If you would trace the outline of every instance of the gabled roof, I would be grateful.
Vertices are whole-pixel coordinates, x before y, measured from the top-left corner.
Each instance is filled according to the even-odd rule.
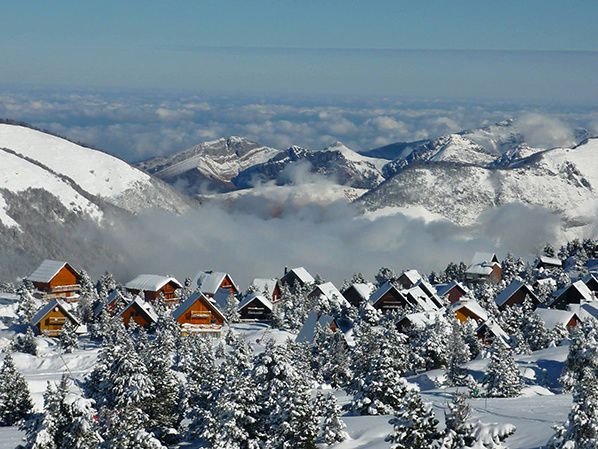
[[[596,273],[587,273],[581,280],[587,285],[590,281],[598,282],[598,277]]]
[[[389,291],[394,289],[401,296],[405,297],[396,286],[389,280],[381,286],[370,296],[369,300],[372,305],[374,305]]]
[[[550,330],[554,329],[558,324],[567,325],[572,318],[576,316],[575,312],[569,310],[549,309],[543,308],[539,308],[534,311],[536,312],[545,323],[545,327]]]
[[[579,305],[572,305],[577,307],[568,306],[572,309],[571,311],[576,313],[582,320],[590,318],[598,319],[598,301],[595,301],[591,303],[586,303]]]
[[[419,280],[423,279],[422,278],[420,274],[417,270],[413,269],[405,271],[404,271],[401,276],[405,276],[414,286]]]
[[[140,274],[132,280],[126,283],[125,288],[131,290],[148,291],[155,292],[159,290],[172,281],[178,288],[182,288],[181,283],[177,279],[173,277],[160,275],[150,274]]]
[[[500,265],[496,262],[492,262],[488,263],[487,262],[483,262],[479,264],[473,264],[468,267],[466,271],[467,274],[471,274],[489,276],[492,272],[495,266]]]
[[[215,302],[200,292],[194,292],[172,312],[172,315],[175,320],[177,320],[197,301],[201,301],[205,303],[210,309],[213,312],[219,316],[225,321],[227,320],[224,315],[217,306]]]
[[[130,298],[126,298],[119,290],[112,290],[108,295],[105,301],[100,303],[94,308],[93,312],[94,316],[99,316],[106,306],[114,302],[122,301],[123,302],[127,302],[131,300]]]
[[[444,284],[440,284],[436,286],[436,290],[438,295],[442,297],[449,293],[453,288],[457,288],[466,293],[470,290],[465,286],[459,282],[455,280],[453,280],[448,283]]]
[[[273,310],[273,305],[271,301],[262,294],[255,292],[247,295],[242,299],[238,306],[239,311],[246,307],[248,305],[255,299],[256,299],[260,302],[267,308],[271,311]]]
[[[458,301],[451,305],[452,311],[456,312],[462,309],[466,309],[470,311],[475,315],[480,318],[480,320],[484,322],[488,320],[488,316],[487,311],[474,300],[470,299],[463,299]]]
[[[416,284],[417,287],[421,288],[424,292],[434,304],[438,307],[442,307],[443,304],[440,298],[437,294],[436,290],[428,281],[423,278],[421,278]]]
[[[501,339],[504,344],[508,347],[510,346],[509,342],[510,338],[509,336],[502,328],[494,319],[490,318],[479,326],[476,332],[479,334],[484,332],[487,330],[488,332],[496,337]]]
[[[153,322],[157,322],[159,318],[157,314],[151,304],[147,302],[137,295],[133,300],[129,302],[125,308],[120,312],[119,316],[121,316],[130,308],[134,306],[138,306],[140,310],[146,313],[147,317]]]
[[[332,282],[325,282],[327,283],[320,284],[314,287],[314,288],[310,294],[318,293],[320,297],[323,296],[331,302],[349,307],[350,305],[346,299],[334,285]]]
[[[422,329],[435,324],[442,312],[439,311],[428,311],[424,312],[419,312],[407,314],[402,318],[400,319],[398,324],[402,326],[408,322],[413,326],[417,328]]]
[[[475,265],[490,264],[494,262],[498,262],[498,259],[495,253],[487,252],[476,252],[472,258],[471,263],[471,265]]]
[[[532,287],[518,280],[514,280],[496,297],[495,302],[499,307],[505,304],[519,289],[524,288],[528,289],[529,293],[535,297]]]
[[[318,323],[322,329],[324,329],[329,326],[334,322],[334,318],[332,316],[325,314],[320,314],[317,310],[313,310],[309,313],[307,318],[299,332],[295,340],[297,342],[312,342],[315,336],[316,330]]]
[[[303,267],[297,267],[288,271],[284,276],[285,277],[291,273],[295,274],[299,280],[305,284],[311,284],[315,282],[315,278]]]
[[[251,283],[251,285],[255,291],[261,294],[268,294],[269,298],[273,296],[278,280],[274,278],[270,279],[264,278],[255,278]]]
[[[561,267],[562,266],[562,262],[559,258],[553,257],[551,257],[543,255],[538,258],[538,263],[557,267]]]
[[[569,285],[564,287],[557,291],[553,294],[554,298],[551,304],[557,303],[559,299],[564,293],[570,289],[576,289],[582,297],[584,301],[588,301],[589,302],[595,300],[591,290],[587,286],[581,279]]]
[[[234,282],[231,276],[227,273],[221,272],[207,271],[203,271],[198,273],[195,278],[195,283],[202,293],[210,295],[215,295],[223,281],[228,276],[234,287],[237,292],[239,291],[238,287]]]
[[[32,274],[27,277],[27,279],[33,282],[46,283],[50,282],[60,271],[64,267],[68,265],[69,268],[78,275],[78,271],[66,262],[62,261],[48,260],[44,260],[36,270]]]
[[[50,301],[45,305],[36,313],[32,319],[31,323],[35,326],[39,324],[46,315],[56,307],[60,308],[64,315],[74,322],[77,326],[80,324],[77,318],[70,312],[71,306],[67,303],[60,299],[57,298]]]
[[[346,290],[353,288],[360,297],[364,300],[368,300],[372,294],[376,289],[374,283],[355,283],[351,285]]]
[[[408,301],[412,302],[412,305],[416,306],[419,310],[424,311],[431,311],[439,309],[434,301],[418,286],[415,286],[409,289],[401,291],[402,294],[406,295]]]

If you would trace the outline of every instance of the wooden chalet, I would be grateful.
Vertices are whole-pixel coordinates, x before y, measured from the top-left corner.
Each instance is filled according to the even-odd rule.
[[[383,285],[378,288],[370,297],[369,301],[372,306],[383,313],[387,313],[402,310],[409,306],[406,296],[399,290],[395,284],[390,281],[386,281]]]
[[[46,299],[63,298],[70,302],[77,299],[80,291],[80,281],[81,277],[78,271],[74,269],[71,265],[64,261],[44,260],[40,265],[27,279],[32,282],[35,287]]]
[[[479,324],[480,324],[488,320],[488,315],[485,309],[478,304],[477,301],[470,299],[463,299],[458,301],[451,305],[451,309],[455,314],[456,318],[462,323],[464,323],[469,319],[474,321]]]
[[[408,302],[412,307],[416,311],[432,311],[437,310],[440,308],[439,304],[426,293],[419,284],[409,289],[401,291],[405,295]]]
[[[422,278],[418,271],[413,269],[405,271],[397,278],[395,282],[403,289],[408,289],[418,284],[418,283]]]
[[[299,267],[288,270],[285,266],[284,275],[280,280],[281,284],[285,284],[290,288],[304,287],[315,283],[315,278],[303,267]]]
[[[170,276],[157,275],[153,274],[141,274],[125,284],[125,288],[130,295],[135,296],[140,295],[147,301],[154,302],[162,295],[167,303],[177,303],[180,299],[177,294],[177,291],[182,288],[182,284],[175,278]]]
[[[369,300],[369,299],[372,294],[376,289],[374,284],[370,283],[354,283],[344,290],[342,294],[349,303],[354,307],[359,308],[362,303]]]
[[[229,298],[238,294],[240,291],[230,275],[228,273],[209,271],[203,271],[196,275],[194,283],[197,286],[198,290],[206,296],[215,300],[217,305],[223,310],[226,306]]]
[[[317,285],[314,288],[307,296],[311,299],[319,299],[327,302],[331,305],[335,305],[339,307],[350,307],[350,304],[337,288],[330,282],[325,282],[325,283]]]
[[[490,346],[493,342],[497,338],[501,340],[506,347],[510,347],[510,338],[509,336],[496,321],[491,318],[485,322],[480,325],[476,331],[477,336],[484,346]]]
[[[500,293],[496,297],[495,301],[499,309],[500,310],[516,305],[522,305],[526,299],[530,301],[535,308],[539,303],[538,297],[533,291],[532,287],[518,280],[514,280]]]
[[[281,297],[281,291],[278,279],[272,278],[273,279],[262,278],[255,278],[250,285],[250,289],[255,292],[263,295],[267,298],[274,303],[278,301]]]
[[[254,292],[245,296],[239,304],[238,309],[241,321],[250,321],[267,322],[272,319],[273,303],[264,295]]]
[[[397,323],[397,329],[401,332],[406,334],[415,330],[422,330],[427,327],[435,325],[441,315],[441,311],[428,311],[426,312],[417,312],[404,315]]]
[[[459,282],[454,280],[446,284],[441,284],[436,286],[436,290],[438,295],[442,298],[446,298],[450,304],[454,304],[458,301],[469,292],[468,288]]]
[[[67,321],[78,327],[80,324],[76,317],[71,312],[71,305],[60,299],[54,298],[42,307],[34,316],[31,323],[39,335],[54,337],[59,336],[62,332],[63,327]]]
[[[105,301],[99,304],[94,308],[93,313],[94,317],[99,317],[105,310],[110,316],[114,315],[122,310],[132,299],[124,296],[120,291],[116,290],[112,290],[108,295]]]
[[[580,319],[576,312],[568,310],[539,308],[534,312],[537,313],[544,322],[546,329],[553,330],[560,324],[570,331],[576,327],[580,323]]]
[[[147,328],[158,322],[158,316],[151,304],[137,295],[133,300],[129,302],[119,314],[123,321],[124,325],[128,327],[132,319],[139,327]]]
[[[502,278],[502,268],[495,253],[487,253],[477,252],[472,259],[472,262],[465,272],[466,279],[472,282],[480,282],[487,281],[495,284],[500,282]]]
[[[226,320],[224,315],[213,300],[200,292],[196,292],[192,294],[171,313],[173,317],[181,327],[184,333],[197,333],[220,334],[222,327]]]
[[[565,310],[571,305],[578,305],[587,302],[591,302],[595,300],[595,295],[582,280],[579,280],[561,289],[554,293],[554,298],[549,305],[554,308]]]
[[[582,280],[589,290],[595,293],[598,292],[598,275],[594,273],[589,273],[582,278]]]
[[[546,256],[539,256],[536,261],[535,268],[539,270],[543,269],[544,270],[548,270],[553,269],[562,268],[562,262],[559,258]]]
[[[417,287],[422,290],[435,305],[436,307],[441,308],[444,306],[444,302],[437,293],[435,288],[426,280],[422,277],[412,288]]]

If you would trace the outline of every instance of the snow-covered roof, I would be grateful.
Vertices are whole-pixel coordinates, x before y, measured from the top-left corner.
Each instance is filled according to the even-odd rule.
[[[321,314],[316,310],[312,310],[308,315],[306,319],[295,340],[297,342],[312,342],[315,336],[316,330],[318,324],[320,325],[321,329],[325,329],[327,325],[329,327],[334,320],[332,316],[325,314]]]
[[[291,269],[287,274],[292,272],[296,275],[299,280],[305,284],[311,284],[315,282],[315,278],[303,267],[298,267]]]
[[[278,280],[274,278],[270,279],[266,278],[254,278],[251,284],[255,291],[264,294],[268,294],[269,298],[273,296]]]
[[[331,302],[341,305],[350,306],[350,305],[346,299],[334,285],[332,282],[326,282],[316,286],[311,294],[315,293],[323,296]]]
[[[588,273],[581,279],[587,287],[587,285],[588,283],[593,280],[593,281],[598,282],[598,278],[596,274],[597,273]]]
[[[401,293],[406,294],[408,299],[412,299],[416,303],[412,305],[419,307],[420,311],[430,311],[439,309],[433,300],[425,293],[423,289],[418,286],[415,286],[409,289],[401,291]]]
[[[458,301],[451,305],[452,310],[455,312],[464,308],[467,309],[480,318],[481,321],[488,321],[488,316],[487,312],[477,301],[470,299],[463,299]]]
[[[594,301],[594,296],[592,292],[582,280],[578,280],[573,283],[560,289],[554,293],[555,300],[553,302],[557,302],[560,297],[569,289],[571,288],[575,289],[579,292],[582,297],[584,301]]]
[[[455,280],[453,280],[448,283],[444,284],[440,284],[436,286],[436,291],[438,295],[442,297],[452,290],[455,287],[460,289],[464,292],[466,293],[470,290],[469,289],[459,282]]]
[[[560,267],[562,266],[562,262],[559,258],[546,256],[545,257],[544,255],[539,257],[539,263],[547,265],[555,266]]]
[[[476,252],[473,257],[471,261],[471,265],[475,265],[490,264],[497,261],[498,260],[495,253],[487,252]]]
[[[543,308],[539,308],[534,311],[536,312],[544,322],[547,329],[551,330],[555,328],[558,324],[567,325],[569,322],[576,314],[575,312],[569,310],[549,309]]]
[[[363,300],[368,300],[372,294],[375,290],[375,285],[372,283],[355,283],[350,286],[351,288],[352,286],[355,290]]]
[[[531,287],[518,280],[514,280],[496,297],[495,301],[498,307],[503,305],[521,288],[526,287],[533,295],[533,291]]]
[[[489,332],[496,337],[500,338],[505,345],[510,346],[509,343],[510,337],[494,319],[490,318],[479,326],[477,330],[478,334],[482,329],[486,329]]]
[[[487,276],[491,274],[495,265],[499,265],[495,262],[483,262],[479,264],[473,264],[468,267],[466,271],[467,275],[468,274],[482,275]]]
[[[406,321],[410,323],[415,327],[422,329],[429,326],[435,324],[438,319],[440,315],[440,311],[428,311],[424,312],[419,312],[407,314],[399,321],[403,322]]]
[[[594,302],[577,305],[578,304],[569,305],[568,307],[570,311],[575,313],[579,316],[581,320],[586,320],[584,319],[591,318],[598,319],[598,301],[594,301]]]
[[[205,294],[211,295],[215,295],[227,275],[237,291],[239,291],[231,276],[224,272],[204,271],[198,273],[195,278],[195,283],[200,290]]]
[[[132,280],[126,283],[125,287],[130,290],[146,291],[150,291],[155,292],[159,290],[172,281],[178,288],[182,288],[181,283],[177,279],[173,277],[160,275],[150,274],[140,274]]]
[[[422,278],[418,271],[414,269],[404,271],[401,276],[405,276],[412,284],[416,284]]]
[[[255,292],[247,295],[242,299],[238,306],[238,310],[242,310],[244,308],[249,304],[255,299],[256,299],[260,302],[267,308],[271,311],[273,310],[273,305],[271,301],[262,294]]]
[[[200,292],[194,292],[172,312],[172,315],[175,320],[178,320],[196,301],[201,300],[210,307],[210,309],[218,315],[224,320],[226,320],[225,316],[220,310],[215,302]]]
[[[381,286],[370,296],[369,301],[372,305],[375,305],[386,293],[392,289],[396,290],[398,293],[399,291],[395,285],[389,280],[388,280]]]
[[[159,318],[152,305],[137,295],[133,300],[129,302],[125,308],[121,311],[119,315],[121,316],[130,308],[136,305],[147,314],[151,321],[157,322]]]
[[[58,273],[62,268],[69,264],[64,261],[47,260],[49,259],[43,261],[40,265],[32,274],[27,277],[27,279],[33,282],[47,283],[51,281]],[[72,269],[70,265],[68,266]],[[73,269],[73,271],[77,271]]]
[[[46,315],[56,307],[60,308],[64,314],[68,318],[78,325],[80,324],[78,320],[71,312],[71,306],[67,303],[60,299],[57,298],[50,301],[39,310],[37,312],[33,317],[31,322],[34,326],[39,324]]]

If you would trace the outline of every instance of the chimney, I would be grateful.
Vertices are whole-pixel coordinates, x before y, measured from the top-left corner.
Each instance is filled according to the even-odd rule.
[[[287,275],[288,271],[288,266],[285,266],[284,269],[284,275]]]

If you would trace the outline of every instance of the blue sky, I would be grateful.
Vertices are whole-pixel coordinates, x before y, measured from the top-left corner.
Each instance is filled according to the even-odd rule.
[[[539,0],[489,2],[477,0],[429,1],[280,0],[260,1],[205,0],[149,1],[56,1],[48,2],[22,2],[0,1],[0,51],[3,61],[0,67],[0,84],[7,86],[55,86],[86,88],[159,89],[214,93],[337,95],[345,97],[389,96],[423,98],[476,98],[548,102],[565,104],[592,103],[598,99],[598,33],[595,28],[598,2]]]

